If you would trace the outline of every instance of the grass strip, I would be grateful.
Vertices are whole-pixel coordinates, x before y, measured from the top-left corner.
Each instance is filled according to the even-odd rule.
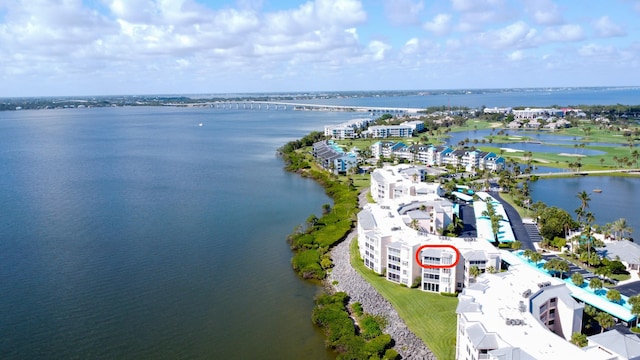
[[[425,342],[438,359],[455,359],[456,326],[457,320],[455,310],[458,302],[457,298],[443,296],[439,294],[425,292],[405,287],[392,283],[364,266],[363,262],[359,257],[357,239],[352,242],[350,250],[351,264],[381,295],[391,303],[412,332]]]

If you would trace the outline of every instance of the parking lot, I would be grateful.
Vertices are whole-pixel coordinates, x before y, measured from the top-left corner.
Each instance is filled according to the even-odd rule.
[[[640,281],[637,281],[633,282],[622,285],[617,286],[616,289],[623,295],[631,297],[631,296],[640,295]]]

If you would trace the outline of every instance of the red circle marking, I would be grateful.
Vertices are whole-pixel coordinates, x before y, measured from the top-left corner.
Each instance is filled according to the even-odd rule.
[[[434,244],[432,245],[423,245],[418,248],[415,254],[415,258],[419,266],[423,268],[430,269],[451,268],[455,267],[458,263],[460,259],[460,252],[455,246],[446,244]],[[453,249],[456,255],[455,261],[451,264],[445,265],[427,265],[423,264],[420,258],[420,252],[425,248],[448,248]]]

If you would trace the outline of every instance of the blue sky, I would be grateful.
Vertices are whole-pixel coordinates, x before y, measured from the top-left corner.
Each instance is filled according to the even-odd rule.
[[[640,21],[640,0],[362,0],[321,0],[299,1],[263,0],[0,0],[0,96],[40,96],[138,94],[205,94],[239,92],[282,92],[348,90],[459,89],[518,87],[610,86],[640,86]]]

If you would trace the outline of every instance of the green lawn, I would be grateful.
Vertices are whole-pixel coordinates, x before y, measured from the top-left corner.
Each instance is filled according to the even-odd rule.
[[[406,288],[390,282],[365,267],[359,255],[357,241],[356,239],[351,243],[351,262],[353,267],[386,299],[390,302],[407,325],[418,337],[422,339],[438,358],[443,360],[455,358],[456,320],[455,310],[458,302],[457,298],[444,296],[437,294],[424,292],[417,289]]]
[[[519,214],[522,218],[531,218],[535,217],[535,212],[531,210],[517,206],[513,200],[513,196],[511,194],[507,193],[500,193],[500,197],[512,206]]]

